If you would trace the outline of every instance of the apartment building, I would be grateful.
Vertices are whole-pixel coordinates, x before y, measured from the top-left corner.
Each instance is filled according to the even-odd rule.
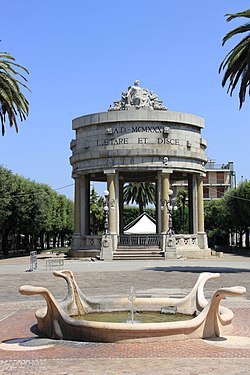
[[[234,165],[233,161],[230,161],[225,164],[217,164],[215,160],[208,160],[208,161],[205,167],[206,171],[206,175],[203,180],[203,196],[205,201],[211,200],[218,199],[224,196],[225,192],[230,188],[236,187],[236,175],[234,169]],[[188,180],[183,178],[172,182],[172,188],[174,192],[174,196],[176,196],[179,190],[188,188]]]
[[[230,161],[226,164],[217,164],[215,160],[209,160],[206,165],[206,176],[203,181],[203,192],[204,200],[218,199],[224,196],[225,192],[230,188],[236,187],[236,175],[234,169],[234,165],[232,161]]]

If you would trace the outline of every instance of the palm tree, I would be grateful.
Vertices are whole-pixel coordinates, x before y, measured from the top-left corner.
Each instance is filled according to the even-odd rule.
[[[244,37],[226,56],[222,62],[219,68],[219,73],[223,70],[225,70],[224,76],[222,82],[223,88],[228,81],[229,83],[227,92],[231,95],[240,79],[239,101],[240,103],[240,110],[245,100],[246,92],[250,94],[250,28],[250,23],[248,22],[241,26],[237,27],[224,36],[222,46],[232,37],[240,34],[247,33]],[[250,8],[248,10],[234,14],[226,14],[228,22],[234,19],[241,17],[250,18]]]
[[[138,183],[129,183],[124,186],[123,193],[123,201],[128,204],[129,202],[134,203],[134,202],[139,205],[139,211],[142,215],[148,203],[155,204],[155,198],[156,194],[155,189],[155,185],[154,183],[144,182],[146,183],[140,182],[136,182]]]
[[[16,132],[18,132],[17,117],[19,117],[21,121],[25,120],[28,115],[29,111],[29,102],[21,92],[20,87],[21,86],[29,90],[29,88],[21,81],[28,82],[24,75],[19,72],[23,71],[27,74],[29,74],[28,70],[20,65],[15,63],[15,58],[8,53],[4,52],[0,52],[0,116],[2,128],[2,135],[4,136],[5,132],[6,114],[9,122],[10,127],[15,126]],[[22,81],[19,80],[21,78]]]

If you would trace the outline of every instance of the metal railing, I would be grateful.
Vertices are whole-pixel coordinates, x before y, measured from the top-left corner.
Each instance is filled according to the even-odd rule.
[[[140,234],[142,235],[122,235],[118,236],[118,246],[131,247],[161,247],[161,235],[146,235]]]

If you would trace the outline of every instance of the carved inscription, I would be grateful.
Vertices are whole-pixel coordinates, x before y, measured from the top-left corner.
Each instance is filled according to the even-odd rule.
[[[128,144],[128,138],[119,138],[115,139],[111,139],[97,140],[97,146],[101,146],[116,145]]]
[[[123,127],[123,126],[111,128],[106,129],[105,139],[98,139],[96,145],[99,146],[120,145],[133,144],[137,143],[138,144],[142,144],[155,143],[161,145],[170,145],[177,146],[181,145],[180,139],[176,138],[170,138],[169,135],[170,127],[167,135],[165,130],[167,126],[146,126],[143,125],[139,126],[132,126],[129,128]],[[125,135],[132,133],[154,133],[159,136],[155,138],[141,137],[136,138],[132,137],[126,137]],[[117,138],[113,138],[112,135],[124,135]]]

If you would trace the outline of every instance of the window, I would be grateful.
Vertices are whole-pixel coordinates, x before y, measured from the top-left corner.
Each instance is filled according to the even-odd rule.
[[[205,198],[209,198],[209,188],[205,186],[203,188],[203,197]]]
[[[217,172],[217,183],[220,184],[224,184],[224,172]]]
[[[222,198],[224,195],[225,191],[225,187],[217,187],[217,198]]]

